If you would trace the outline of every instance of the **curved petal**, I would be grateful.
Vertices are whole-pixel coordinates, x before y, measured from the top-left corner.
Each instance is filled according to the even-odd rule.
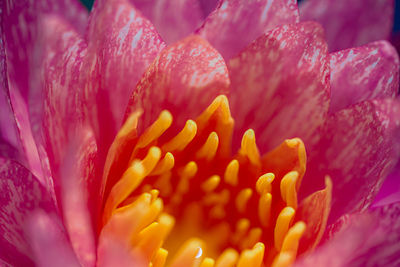
[[[382,186],[374,202],[373,206],[377,207],[385,205],[388,205],[393,203],[400,202],[400,162],[398,162],[395,168],[392,173],[389,174]]]
[[[218,5],[220,1],[221,0],[198,0],[202,9],[204,17],[207,17]]]
[[[0,158],[0,234],[0,257],[11,265],[18,266],[28,266],[32,265],[32,253],[29,242],[26,238],[23,227],[31,213],[36,209],[42,209],[48,212],[55,212],[55,208],[51,199],[47,191],[35,177],[24,167],[18,163],[10,159]]]
[[[92,206],[101,204],[99,203],[93,203],[99,199],[98,192],[98,179],[95,179],[95,164],[97,148],[92,132],[87,129],[83,129],[81,134],[77,135],[70,143],[66,155],[66,160],[62,163],[61,170],[61,200],[65,227],[66,227],[72,247],[79,261],[82,266],[95,266],[96,252],[95,239],[93,225],[97,225],[96,222],[92,222],[91,214],[95,215],[96,208]]]
[[[232,85],[231,94],[232,111],[237,127],[241,131],[250,128],[255,130],[257,137],[257,142],[264,152],[270,150],[287,138],[300,137],[304,142],[307,149],[317,141],[316,131],[323,122],[327,114],[329,103],[329,69],[326,44],[324,40],[322,28],[316,23],[307,22],[279,27],[259,38],[238,56],[229,62],[229,68]]]
[[[322,24],[326,32],[326,37],[328,43],[329,51],[337,51],[348,48],[360,46],[375,41],[389,39],[392,30],[394,11],[394,0],[355,0],[351,1],[343,0],[305,0],[300,6],[300,17],[302,21],[307,21],[311,20],[316,21]]]
[[[396,96],[399,89],[399,57],[394,47],[386,41],[378,41],[361,47],[344,50],[334,53],[330,55],[331,77],[331,102],[330,111],[334,112],[365,100],[370,100],[379,98],[392,97]]]
[[[202,7],[199,0],[130,0],[154,25],[159,33],[168,44],[175,42],[191,34],[194,30],[200,26],[204,18]]]
[[[30,68],[34,61],[32,48],[40,32],[38,28],[39,19],[42,14],[54,14],[63,17],[67,20],[82,34],[85,29],[88,16],[88,12],[78,0],[40,0],[36,1],[22,0],[9,0],[1,2],[2,15],[2,21],[3,29],[7,58],[7,65],[9,81],[13,88],[17,88],[26,102],[29,95],[34,95],[38,93],[29,89]]]
[[[400,204],[395,204],[375,209],[365,214],[354,214],[347,217],[345,225],[327,242],[313,253],[301,259],[294,265],[295,267],[316,266],[336,267],[343,266],[352,266],[356,267],[369,266],[396,266],[400,263],[398,256],[400,252],[400,248],[399,244],[400,238]]]
[[[206,39],[222,54],[225,59],[229,59],[237,54],[241,50],[254,40],[264,33],[280,25],[295,23],[299,21],[296,0],[283,1],[279,0],[223,0],[215,10],[208,16],[203,25],[198,31],[200,35]]]
[[[146,19],[126,0],[107,0],[97,2],[93,9],[87,36],[88,42],[88,54],[83,65],[81,77],[84,82],[84,90],[85,112],[91,120],[97,137],[102,143],[98,144],[107,148],[121,125],[129,97],[144,72],[165,45],[151,23]]]
[[[343,214],[363,210],[370,205],[386,177],[398,160],[400,145],[398,141],[400,137],[399,125],[400,111],[400,105],[399,100],[387,99],[362,102],[347,109],[342,110],[330,116],[325,124],[320,142],[310,157],[308,171],[303,181],[302,192],[307,193],[315,191],[323,182],[322,177],[329,175],[333,180],[332,209],[329,221],[334,221]]]
[[[127,112],[129,114],[139,109],[145,110],[142,117],[143,124],[139,126],[142,130],[155,120],[163,109],[167,109],[174,115],[175,125],[182,126],[187,119],[196,117],[201,111],[205,109],[214,98],[220,94],[224,94],[228,93],[229,82],[228,71],[224,61],[220,54],[206,41],[197,35],[192,35],[164,49],[146,72],[134,91],[131,97]]]
[[[26,228],[26,235],[29,237],[35,260],[35,266],[42,267],[50,267],[54,266],[67,267],[77,267],[81,266],[78,262],[64,231],[60,226],[61,222],[54,216],[49,215],[42,211],[36,211],[29,219]]]

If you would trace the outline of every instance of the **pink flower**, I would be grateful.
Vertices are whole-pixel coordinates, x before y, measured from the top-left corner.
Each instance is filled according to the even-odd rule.
[[[397,162],[400,105],[396,97],[399,84],[399,60],[395,49],[375,29],[386,29],[393,22],[381,12],[393,12],[393,1],[377,1],[373,9],[357,0],[350,6],[339,5],[337,1],[323,1],[335,11],[327,14],[322,5],[312,14],[313,1],[304,4],[300,17],[295,1],[269,0],[256,1],[224,0],[220,2],[203,0],[159,1],[98,0],[89,16],[74,0],[8,1],[1,2],[2,36],[0,50],[1,93],[0,202],[0,259],[2,264],[16,266],[149,266],[197,266],[289,266],[339,266],[388,265],[397,261],[400,211],[398,204],[374,208],[370,207],[384,180]],[[354,11],[361,15],[362,21],[353,20]],[[306,20],[312,17],[318,19],[323,25]]]

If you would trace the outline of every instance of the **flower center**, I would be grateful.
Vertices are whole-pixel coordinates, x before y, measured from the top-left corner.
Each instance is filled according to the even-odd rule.
[[[168,131],[172,123],[172,115],[167,111],[162,111],[157,120],[140,135],[132,139],[134,143],[126,169],[109,192],[103,211],[103,233],[108,231],[128,245],[134,253],[140,254],[150,266],[199,266],[203,267],[252,266],[286,266],[295,260],[300,240],[306,229],[306,224],[295,217],[298,206],[297,196],[301,178],[305,169],[305,149],[300,139],[285,140],[284,145],[287,149],[298,147],[300,169],[290,170],[291,163],[285,162],[276,157],[279,153],[271,153],[261,157],[257,147],[254,130],[249,129],[244,133],[239,151],[231,157],[231,140],[234,122],[230,113],[228,101],[225,96],[219,96],[212,103],[196,120],[188,120],[182,130],[172,137]],[[140,115],[136,112],[127,121],[121,131],[126,134],[124,127],[134,124]]]

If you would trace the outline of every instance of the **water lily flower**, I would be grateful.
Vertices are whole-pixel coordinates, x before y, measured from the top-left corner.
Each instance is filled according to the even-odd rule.
[[[399,155],[400,104],[396,98],[399,85],[399,58],[394,48],[357,24],[351,32],[363,31],[361,46],[330,48],[320,24],[300,18],[296,2],[279,0],[225,0],[219,1],[195,0],[166,1],[118,0],[98,0],[89,16],[83,8],[72,0],[8,1],[1,2],[0,74],[1,79],[0,154],[0,262],[7,266],[225,266],[363,266],[366,262],[386,266],[397,262],[399,233],[400,207],[396,204],[370,207],[384,180],[396,163]],[[389,23],[384,18],[375,22],[378,28]],[[380,1],[391,11],[390,1]],[[380,13],[380,8],[367,12]]]

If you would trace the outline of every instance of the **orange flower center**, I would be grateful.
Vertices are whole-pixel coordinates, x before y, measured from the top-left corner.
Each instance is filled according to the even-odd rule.
[[[274,151],[261,156],[257,147],[254,131],[250,129],[244,133],[239,151],[231,157],[231,140],[234,123],[230,113],[228,101],[225,96],[220,96],[195,120],[188,120],[182,130],[172,138],[168,130],[172,124],[172,115],[167,111],[162,111],[157,120],[140,135],[133,139],[135,143],[132,150],[127,168],[109,192],[103,212],[103,233],[108,233],[125,243],[135,253],[141,255],[150,266],[199,266],[203,267],[254,266],[288,266],[295,260],[300,240],[307,227],[303,221],[295,218],[298,207],[297,196],[301,179],[305,171],[306,157],[304,146],[300,139],[287,140]],[[141,113],[134,113],[128,119],[118,136],[126,135],[139,118]],[[278,156],[291,149],[297,152],[297,166]]]

